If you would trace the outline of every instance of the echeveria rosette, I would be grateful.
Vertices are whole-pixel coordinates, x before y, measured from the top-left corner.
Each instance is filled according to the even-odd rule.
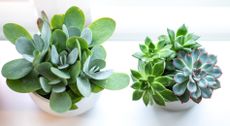
[[[50,23],[45,13],[42,11],[42,18],[39,18],[37,22],[40,34],[36,34],[32,37],[23,27],[13,23],[9,23],[4,26],[3,30],[6,37],[11,43],[15,44],[17,50],[24,58],[14,60],[7,63],[3,66],[2,71],[3,76],[7,79],[7,85],[13,90],[17,92],[26,93],[35,92],[44,97],[50,100],[50,107],[56,112],[62,113],[73,109],[77,109],[76,103],[80,101],[82,98],[90,96],[91,93],[97,93],[105,89],[116,90],[124,88],[129,84],[129,76],[123,73],[116,73],[109,70],[104,70],[106,64],[105,60],[106,56],[106,51],[101,44],[107,40],[113,33],[115,29],[115,23],[113,19],[109,18],[101,18],[93,22],[87,26],[85,26],[85,17],[81,9],[77,7],[72,7],[64,14],[54,15]]]
[[[172,46],[172,50],[177,51],[182,51],[182,50],[187,52],[191,52],[194,49],[196,49],[201,46],[197,41],[199,38],[200,37],[192,33],[189,33],[187,27],[184,25],[182,25],[176,32],[176,33],[172,30],[171,29],[167,29],[168,35],[163,35],[158,38],[162,40],[163,41],[165,41],[171,44]]]
[[[177,98],[172,91],[166,88],[166,87],[171,85],[173,83],[173,79],[172,76],[167,75],[163,75],[165,68],[165,62],[161,60],[154,62],[139,62],[139,67],[138,71],[134,70],[131,70],[131,75],[134,82],[134,83],[132,86],[133,90],[134,88],[133,96],[133,100],[138,100],[142,98],[145,105],[151,104],[155,103],[159,105],[164,106],[166,101],[167,102],[175,101],[178,99]]]
[[[210,98],[212,94],[213,90],[220,88],[220,83],[218,80],[222,73],[219,67],[217,65],[216,67],[217,59],[215,55],[209,54],[203,49],[196,49],[191,52],[192,53],[179,52],[177,57],[178,58],[174,59],[173,64],[177,70],[176,71],[176,75],[175,73],[174,79],[176,83],[173,87],[173,92],[179,97],[182,102],[186,102],[191,98],[194,102],[199,103],[202,99],[203,98]]]

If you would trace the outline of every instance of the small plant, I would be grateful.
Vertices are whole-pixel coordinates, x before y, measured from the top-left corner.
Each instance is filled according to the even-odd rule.
[[[6,79],[7,84],[13,91],[24,93],[35,92],[45,98],[50,99],[50,106],[54,112],[62,113],[70,110],[79,109],[76,105],[82,98],[90,96],[91,93],[98,93],[104,89],[117,90],[124,88],[129,84],[129,79],[128,75],[121,73],[116,73],[111,70],[104,70],[106,63],[105,61],[106,57],[106,52],[101,44],[107,40],[113,33],[115,29],[115,22],[110,18],[100,18],[86,27],[85,26],[85,18],[83,12],[77,7],[72,7],[64,14],[54,15],[50,23],[45,13],[42,11],[42,18],[39,18],[37,22],[40,34],[36,34],[32,37],[23,27],[13,23],[4,24],[4,33],[7,39],[16,46],[16,50],[24,57],[22,58],[11,61],[5,64],[2,69],[2,74]]]
[[[173,30],[168,29],[168,35],[160,35],[156,44],[153,43],[151,39],[147,37],[144,44],[140,44],[140,48],[141,52],[135,53],[133,56],[138,59],[138,70],[131,70],[131,75],[134,82],[132,86],[134,90],[133,96],[133,100],[138,100],[142,98],[145,104],[146,105],[155,103],[159,105],[164,106],[166,102],[171,102],[180,100],[183,103],[188,102],[190,98],[195,102],[198,103],[204,98],[210,98],[214,89],[220,88],[220,83],[218,80],[222,73],[219,67],[216,66],[217,60],[216,56],[209,54],[205,51],[197,41],[199,37],[191,33],[189,33],[185,25],[183,25],[177,30],[176,34]]]

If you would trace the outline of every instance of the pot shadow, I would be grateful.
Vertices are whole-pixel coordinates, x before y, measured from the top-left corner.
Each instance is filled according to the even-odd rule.
[[[176,111],[172,111],[163,109],[159,107],[153,107],[153,110],[155,115],[156,121],[157,119],[159,123],[160,121],[160,126],[167,126],[171,125],[176,126],[180,126],[182,121],[183,123],[185,119],[186,120],[187,120],[195,110],[196,108],[197,110],[197,106],[195,106],[191,108],[186,110]]]

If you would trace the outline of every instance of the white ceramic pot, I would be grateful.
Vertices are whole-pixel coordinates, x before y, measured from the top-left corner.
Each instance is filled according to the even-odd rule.
[[[41,96],[36,93],[31,93],[30,95],[32,99],[37,105],[40,109],[48,113],[56,116],[65,117],[70,117],[79,115],[86,112],[92,108],[94,106],[98,99],[100,94],[98,92],[97,94],[93,93],[88,97],[83,98],[82,100],[75,104],[78,106],[78,109],[69,111],[64,113],[57,113],[52,110],[51,109],[49,105],[49,100]]]
[[[166,102],[166,106],[157,106],[165,110],[170,111],[176,111],[174,112],[178,111],[182,111],[190,109],[196,105],[196,103],[191,100],[189,100],[189,101],[185,103],[181,103],[180,101],[168,102]]]
[[[46,12],[49,18],[49,19],[55,14],[62,14],[66,12],[66,10],[72,6],[76,6],[80,8],[84,11],[86,17],[86,21],[87,23],[91,22],[90,4],[90,0],[31,0],[31,2],[33,2],[36,8],[39,15],[40,15],[40,13],[43,9]]]

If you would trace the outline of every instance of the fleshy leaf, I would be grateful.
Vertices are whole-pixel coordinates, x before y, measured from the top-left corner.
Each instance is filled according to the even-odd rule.
[[[32,71],[32,72],[27,75],[26,76],[22,78],[17,80],[13,80],[7,79],[7,81],[6,81],[8,86],[11,89],[17,92],[23,93],[27,93],[34,92],[40,89],[41,89],[41,88],[38,78],[37,74],[34,74],[36,73]]]
[[[17,60],[13,60],[5,64],[2,69],[2,75],[8,79],[10,79],[14,80],[19,79],[24,77],[31,72],[33,68],[32,63],[31,63],[28,61],[24,59],[15,59]]]
[[[7,23],[9,24],[5,24],[3,27],[3,32],[5,36],[11,43],[15,44],[16,40],[21,37],[24,37],[28,39],[28,40],[32,40],[32,38],[30,34],[21,26],[17,24],[12,23]]]
[[[33,56],[34,47],[31,40],[28,39],[24,37],[21,37],[17,39],[15,45],[16,49],[19,53],[23,55],[24,54],[30,55]]]
[[[48,83],[48,80],[43,77],[40,77],[39,80],[41,86],[43,90],[47,93],[49,93],[51,91],[51,87]]]
[[[69,74],[58,69],[53,67],[50,68],[50,69],[52,73],[61,78],[65,79],[69,79],[70,77],[70,75]]]
[[[80,8],[74,6],[70,8],[69,8],[65,14],[64,23],[67,27],[68,28],[72,27],[76,27],[81,30],[83,29],[85,22],[85,18],[84,14]]]
[[[90,45],[92,42],[92,33],[90,29],[88,28],[87,28],[83,29],[83,31],[81,33],[81,37],[85,39],[88,43]]]
[[[157,76],[155,77],[162,75],[164,71],[165,67],[165,62],[163,61],[161,61],[159,62],[155,64],[154,63],[153,70],[153,75]]]
[[[53,16],[51,20],[51,25],[52,29],[61,29],[64,22],[64,17],[66,16],[62,14],[57,14]]]
[[[183,95],[187,87],[187,83],[183,83],[181,84],[175,84],[173,87],[173,91],[176,95],[180,96]]]
[[[71,97],[67,94],[69,93],[64,92],[60,93],[56,93],[52,92],[50,98],[50,107],[51,107],[53,111],[60,113],[63,113],[67,111],[71,108],[72,104]]]
[[[72,64],[71,65],[75,63],[78,57],[78,50],[79,49],[75,48],[69,53],[68,58],[68,62],[67,60],[68,64]]]
[[[123,73],[113,73],[108,79],[99,81],[95,81],[95,85],[96,84],[101,87],[106,89],[113,90],[119,90],[124,88],[128,86],[130,80],[128,75],[127,75]]]
[[[92,45],[98,45],[102,43],[111,37],[114,31],[115,31],[115,27],[116,25],[114,20],[110,18],[101,18],[95,21],[91,24],[90,23],[89,27],[92,32],[93,37],[92,40]]]
[[[88,97],[90,96],[91,92],[91,85],[88,79],[83,77],[77,77],[77,85],[78,89],[83,96]]]
[[[51,53],[51,61],[52,63],[57,65],[58,63],[59,65],[59,55],[55,46],[53,45],[52,44]]]

